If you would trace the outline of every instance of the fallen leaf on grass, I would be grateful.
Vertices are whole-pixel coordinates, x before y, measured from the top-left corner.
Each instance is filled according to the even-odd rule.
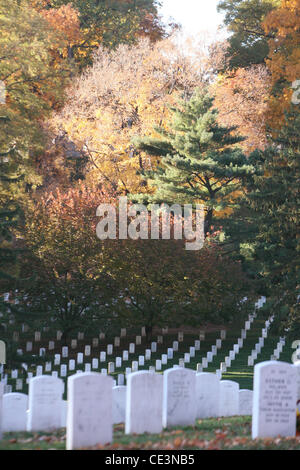
[[[170,435],[176,435],[181,434],[185,431],[181,430],[175,430],[173,431],[172,432],[171,430]]]
[[[175,448],[179,448],[181,446],[182,442],[183,441],[179,438],[177,438],[173,441],[173,445]]]

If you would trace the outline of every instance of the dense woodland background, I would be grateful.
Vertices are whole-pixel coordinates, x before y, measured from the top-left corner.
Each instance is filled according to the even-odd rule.
[[[0,0],[0,81],[5,85],[5,98],[0,106],[0,267],[1,313],[0,336],[7,344],[9,361],[18,361],[12,333],[15,324],[27,323],[33,330],[39,325],[62,330],[66,337],[78,330],[136,325],[146,326],[149,336],[154,326],[203,325],[207,323],[229,324],[247,313],[252,301],[262,294],[268,297],[267,312],[276,316],[272,328],[296,338],[300,331],[299,292],[299,213],[300,101],[295,82],[300,79],[300,0],[221,0],[218,7],[225,15],[225,25],[230,33],[228,41],[208,43],[204,36],[184,44],[174,40],[181,25],[164,24],[158,13],[158,2],[154,0],[19,0]],[[100,241],[96,236],[96,209],[100,203],[116,203],[123,194],[133,201],[205,204],[205,247],[198,252],[186,252],[183,241],[173,240]]]

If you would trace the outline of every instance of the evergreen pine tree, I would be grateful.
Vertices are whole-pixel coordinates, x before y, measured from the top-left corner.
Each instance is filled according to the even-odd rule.
[[[299,269],[300,259],[299,255],[300,251],[299,223],[300,219],[300,196],[299,192],[300,174],[300,113],[294,109],[286,117],[285,122],[279,134],[274,136],[270,146],[264,151],[255,151],[249,158],[250,162],[257,168],[257,173],[247,180],[245,187],[245,195],[241,203],[239,211],[232,217],[231,236],[230,240],[235,247],[239,246],[240,252],[246,255],[248,268],[255,273],[260,285],[265,293],[270,297],[273,312],[277,314],[274,324],[283,334],[288,330],[297,340],[300,332],[300,305],[299,300],[300,282]]]
[[[239,190],[242,180],[254,172],[254,168],[248,161],[242,150],[236,145],[245,138],[233,135],[234,127],[223,127],[218,124],[217,119],[218,110],[213,109],[213,100],[207,93],[197,90],[188,102],[182,102],[180,106],[172,109],[173,118],[170,124],[170,131],[160,128],[155,129],[160,135],[161,139],[147,138],[141,138],[134,140],[138,149],[150,155],[161,157],[155,170],[142,173],[148,183],[157,190],[152,194],[134,196],[134,200],[159,203],[200,204],[205,205],[205,233],[208,232],[213,222],[214,211],[221,211],[233,205],[233,193]]]

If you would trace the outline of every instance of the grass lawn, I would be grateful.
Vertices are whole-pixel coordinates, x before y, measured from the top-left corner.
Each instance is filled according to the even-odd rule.
[[[225,418],[198,420],[195,427],[166,429],[160,435],[124,435],[124,425],[116,425],[114,431],[114,440],[112,444],[104,447],[98,446],[95,450],[166,450],[300,450],[300,436],[293,438],[282,438],[251,440],[251,417],[235,417],[231,418]],[[65,428],[53,433],[5,433],[0,444],[0,450],[65,450]]]

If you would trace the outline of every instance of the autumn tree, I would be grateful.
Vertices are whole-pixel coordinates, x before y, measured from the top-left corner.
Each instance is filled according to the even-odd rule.
[[[136,42],[139,37],[146,36],[154,41],[165,36],[165,28],[158,14],[157,5],[156,0],[104,0],[95,2],[94,0],[73,0],[71,8],[69,0],[30,0],[33,7],[47,15],[52,22],[56,23],[55,27],[61,28],[61,13],[67,11],[66,8],[73,11],[77,11],[79,15],[80,29],[80,33],[70,45],[68,51],[69,57],[73,58],[83,66],[92,63],[93,52],[101,45],[103,47],[113,49],[117,47],[121,44],[132,44]],[[63,23],[66,21],[70,23],[70,18],[66,17]],[[62,25],[62,32],[64,29],[64,25]]]
[[[29,185],[38,185],[41,181],[34,170],[34,155],[42,150],[44,140],[40,122],[48,116],[53,106],[59,107],[63,99],[63,90],[68,80],[70,71],[69,67],[63,62],[53,68],[53,57],[51,53],[52,44],[57,44],[57,37],[44,19],[31,8],[26,0],[19,2],[14,0],[0,2],[0,47],[1,51],[0,68],[0,82],[4,84],[4,103],[0,105],[0,114],[6,119],[1,123],[0,134],[0,152],[7,152],[13,147],[17,149],[19,157],[19,170],[23,175],[23,182]]]
[[[271,73],[271,82],[272,92],[269,104],[268,115],[268,124],[273,130],[280,129],[284,121],[284,111],[289,110],[293,93],[297,92],[292,87],[293,83],[300,78],[300,30],[299,26],[300,18],[300,0],[282,0],[277,8],[271,12],[265,19],[263,26],[266,33],[272,37],[268,42],[270,50],[266,63]]]
[[[236,126],[236,133],[245,137],[245,141],[240,143],[248,155],[257,148],[262,150],[266,145],[266,118],[271,84],[270,83],[270,74],[265,65],[254,65],[248,68],[240,68],[222,75],[219,75],[217,80],[212,84],[211,90],[215,97],[214,106],[219,110],[218,119],[219,123],[226,126]]]
[[[136,174],[138,170],[151,167],[153,163],[148,156],[137,151],[131,141],[134,136],[140,134],[153,135],[153,125],[165,125],[169,111],[169,105],[174,105],[179,95],[189,98],[194,88],[207,80],[211,70],[204,47],[194,49],[195,54],[187,55],[170,40],[166,40],[153,44],[149,40],[143,39],[134,47],[122,45],[115,52],[100,48],[95,55],[93,66],[81,75],[75,82],[68,95],[68,102],[62,111],[54,116],[49,124],[54,134],[63,131],[68,139],[75,143],[77,149],[85,152],[89,159],[86,171],[87,181],[97,182],[102,180],[112,185],[115,190],[125,193],[138,191],[142,189],[140,178]]]
[[[78,188],[74,188],[64,192],[57,190],[53,193],[44,194],[42,198],[33,200],[31,206],[26,209],[26,247],[29,253],[22,266],[24,277],[28,277],[30,271],[35,273],[35,278],[25,283],[20,291],[20,301],[29,307],[31,311],[39,311],[41,316],[41,324],[60,329],[66,338],[73,332],[81,329],[85,331],[93,325],[97,328],[107,328],[113,321],[112,310],[108,309],[117,294],[113,278],[109,271],[105,269],[106,255],[100,240],[96,237],[96,209],[100,203],[114,202],[106,192],[96,187],[90,189],[81,184]]]
[[[54,56],[59,61],[60,57],[66,58],[72,62],[74,54],[72,49],[78,44],[79,40],[83,41],[82,33],[80,27],[79,12],[70,4],[62,5],[60,8],[42,9],[40,11],[41,16],[46,20],[49,25],[55,32],[58,39],[56,43],[52,44],[51,50]]]
[[[112,258],[118,267],[117,275],[122,294],[115,306],[121,322],[126,326],[146,326],[146,332],[150,340],[154,327],[179,327],[183,325],[187,326],[196,327],[210,323],[229,323],[235,321],[244,314],[245,307],[239,302],[247,294],[251,299],[251,287],[248,280],[242,271],[240,264],[228,259],[213,242],[206,244],[204,248],[198,251],[189,251],[185,249],[184,241],[172,239],[168,240],[129,240],[116,242],[116,248],[112,253]]]

